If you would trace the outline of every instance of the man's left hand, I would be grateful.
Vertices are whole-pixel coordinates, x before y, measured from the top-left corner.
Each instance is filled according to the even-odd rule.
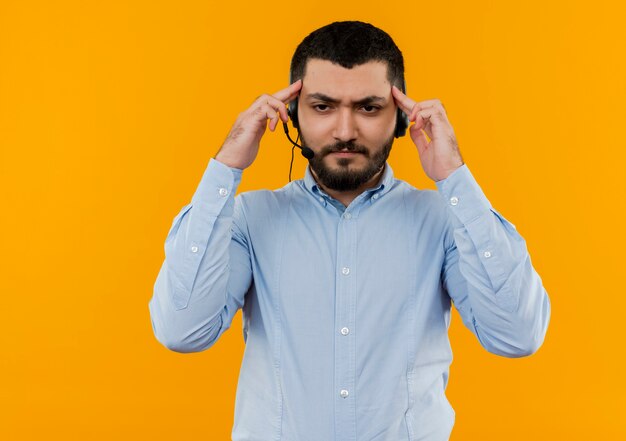
[[[409,117],[409,122],[416,122],[409,129],[410,135],[417,148],[422,166],[428,177],[435,181],[439,181],[446,178],[457,169],[464,164],[452,126],[449,122],[444,108],[441,102],[437,99],[415,102],[396,87],[392,86],[392,94],[397,104]],[[427,134],[430,141],[426,138]]]

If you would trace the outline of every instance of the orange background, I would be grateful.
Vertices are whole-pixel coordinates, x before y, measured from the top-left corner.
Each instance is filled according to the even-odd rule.
[[[236,383],[243,349],[240,312],[216,346],[200,354],[178,354],[161,347],[152,334],[148,306],[154,282],[164,256],[164,240],[175,214],[189,201],[211,156],[215,154],[237,115],[262,93],[273,93],[287,85],[290,58],[297,44],[311,31],[334,20],[367,20],[390,33],[405,55],[408,94],[417,101],[439,98],[444,104],[468,166],[494,206],[519,228],[552,301],[552,319],[544,345],[532,358],[506,359],[485,352],[454,311],[450,333],[454,355],[447,394],[458,415],[451,440],[625,439],[626,386],[623,373],[624,248],[626,75],[624,9],[617,2],[475,1],[384,3],[357,1],[288,2],[281,6],[265,2],[59,1],[1,1],[0,6],[0,176],[2,251],[0,255],[0,438],[5,440],[230,439]],[[240,190],[281,187],[287,180],[291,148],[280,130],[265,135],[257,162],[245,172]],[[418,187],[436,189],[422,171],[416,150],[408,137],[396,141],[390,160],[396,175]],[[296,154],[294,177],[303,176],[305,160]]]

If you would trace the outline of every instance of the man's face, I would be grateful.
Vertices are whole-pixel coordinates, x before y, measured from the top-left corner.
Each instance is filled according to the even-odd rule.
[[[339,191],[355,190],[371,179],[382,169],[393,144],[397,108],[391,93],[391,85],[387,78],[387,63],[373,61],[347,69],[326,60],[310,59],[307,63],[299,98],[298,111],[300,133],[303,143],[316,153],[310,161],[312,171],[321,184],[328,188]]]

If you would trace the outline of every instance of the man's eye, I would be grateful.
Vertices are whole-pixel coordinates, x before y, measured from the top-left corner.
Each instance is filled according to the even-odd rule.
[[[328,110],[329,106],[325,104],[318,104],[313,106],[316,110],[323,112],[327,110]]]
[[[380,108],[376,106],[368,105],[362,106],[362,108],[366,113],[373,113],[379,110]]]

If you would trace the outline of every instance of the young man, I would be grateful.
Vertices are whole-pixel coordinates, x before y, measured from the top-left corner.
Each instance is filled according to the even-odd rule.
[[[215,158],[211,159],[191,202],[177,214],[165,243],[166,256],[149,305],[155,337],[173,352],[197,352],[211,347],[228,327],[238,309],[243,308],[245,349],[236,397],[233,440],[360,440],[447,440],[453,427],[454,412],[444,395],[452,356],[448,338],[451,302],[487,351],[511,358],[533,354],[543,342],[550,316],[550,301],[530,260],[523,237],[490,204],[463,161],[443,105],[436,99],[417,103],[403,93],[403,56],[386,32],[362,22],[337,22],[312,32],[297,48],[291,63],[292,85],[272,95],[262,95],[239,117]],[[253,191],[234,197],[243,170],[253,163],[269,119],[270,131],[290,116],[306,148],[313,152],[304,178],[275,191]],[[395,136],[401,136],[406,124],[402,110],[413,123],[409,130],[426,174],[435,181],[438,191],[419,190],[396,178],[386,161]]]

